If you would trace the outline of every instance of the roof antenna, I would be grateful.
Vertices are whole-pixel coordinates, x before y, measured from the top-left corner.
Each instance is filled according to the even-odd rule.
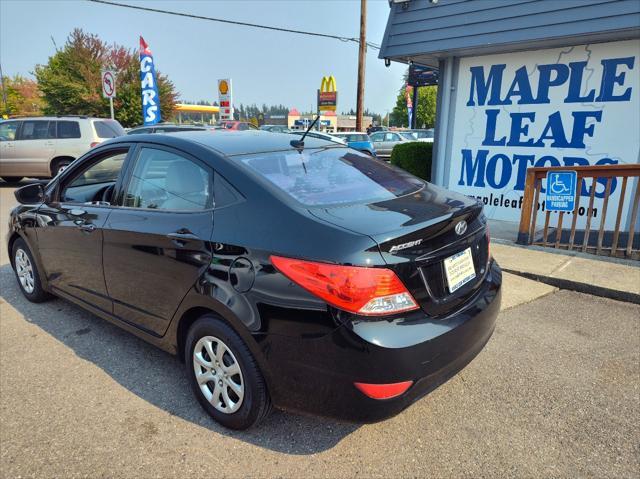
[[[290,145],[295,148],[299,150],[301,152],[304,148],[304,140],[307,135],[319,119],[321,115],[317,115],[317,116],[302,136],[300,140],[291,140]]]

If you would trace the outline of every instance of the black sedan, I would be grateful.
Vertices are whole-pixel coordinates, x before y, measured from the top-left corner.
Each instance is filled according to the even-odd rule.
[[[218,135],[202,132],[126,136],[104,142],[77,160],[47,184],[32,184],[15,191],[20,204],[11,212],[8,249],[20,288],[28,300],[39,303],[54,295],[69,300],[184,360],[192,389],[205,410],[223,425],[240,430],[256,424],[273,407],[359,421],[375,421],[394,415],[448,379],[475,357],[491,336],[500,305],[501,271],[489,254],[489,237],[481,205],[472,199],[428,184],[410,174],[342,145],[311,138],[300,141],[287,134],[247,131]]]

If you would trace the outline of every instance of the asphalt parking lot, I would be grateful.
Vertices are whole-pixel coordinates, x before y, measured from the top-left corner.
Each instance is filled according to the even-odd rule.
[[[459,375],[396,417],[374,425],[356,425],[275,411],[258,429],[240,433],[221,429],[202,411],[188,388],[181,364],[174,358],[65,301],[55,300],[38,306],[30,303],[20,294],[5,251],[4,238],[8,208],[13,204],[12,187],[0,184],[0,230],[3,239],[0,257],[0,474],[4,477],[291,477],[638,477],[640,470],[640,306],[563,291],[556,292],[502,312],[494,335],[483,352]]]

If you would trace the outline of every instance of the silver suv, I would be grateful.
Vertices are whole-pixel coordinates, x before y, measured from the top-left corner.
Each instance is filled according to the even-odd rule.
[[[75,116],[62,116],[60,117],[40,117],[13,119],[0,122],[0,177],[9,182],[15,182],[25,177],[47,178],[55,175],[88,150],[106,139],[124,135],[124,129],[116,120]]]

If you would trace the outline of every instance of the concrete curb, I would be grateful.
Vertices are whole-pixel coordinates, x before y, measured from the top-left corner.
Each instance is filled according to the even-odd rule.
[[[625,291],[617,290],[580,282],[533,273],[514,270],[506,268],[502,268],[503,271],[509,273],[529,279],[540,282],[562,289],[569,290],[592,295],[640,305],[640,294]]]
[[[631,259],[606,256],[601,256],[590,253],[584,253],[580,251],[559,249],[534,245],[523,245],[515,243],[512,241],[491,237],[491,243],[506,246],[545,253],[549,254],[567,256],[586,259],[608,263],[618,264],[626,266],[630,266],[636,268],[640,268],[640,261]]]

